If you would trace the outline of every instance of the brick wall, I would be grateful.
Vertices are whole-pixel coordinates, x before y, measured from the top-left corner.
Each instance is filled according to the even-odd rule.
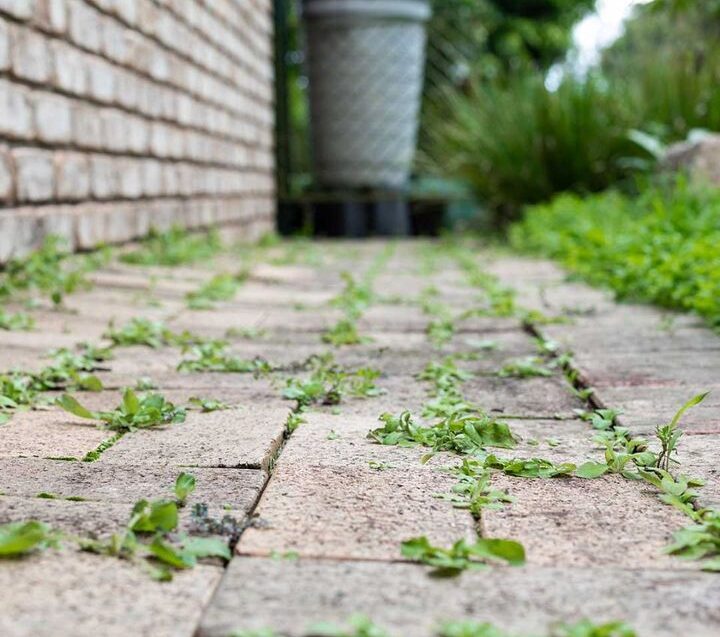
[[[216,222],[242,223],[254,234],[271,226],[274,213],[271,0],[0,0],[0,261],[38,245],[46,233],[64,234],[75,248],[86,248],[101,242],[119,242],[145,234],[151,225],[162,228],[175,223],[193,227]]]

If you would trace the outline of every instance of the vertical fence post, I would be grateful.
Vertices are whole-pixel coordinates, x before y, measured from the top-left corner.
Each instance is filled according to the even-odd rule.
[[[275,75],[275,140],[276,174],[278,197],[281,202],[288,194],[290,189],[289,179],[291,169],[290,162],[290,130],[287,64],[287,46],[288,42],[287,25],[287,0],[274,0],[274,35]]]

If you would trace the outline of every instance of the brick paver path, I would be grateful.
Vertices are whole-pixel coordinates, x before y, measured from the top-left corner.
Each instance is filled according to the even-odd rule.
[[[89,463],[80,460],[112,435],[53,406],[15,414],[0,430],[0,523],[33,518],[73,534],[105,537],[124,525],[136,500],[168,497],[180,470],[195,474],[198,487],[180,516],[182,528],[192,531],[191,504],[206,503],[211,517],[236,519],[234,558],[225,566],[214,560],[177,573],[171,582],[156,582],[129,562],[77,551],[72,545],[0,563],[0,636],[181,636],[226,637],[236,632],[270,627],[282,635],[301,636],[310,623],[363,613],[396,637],[430,637],[442,620],[476,619],[517,634],[541,635],[553,621],[626,620],[644,637],[720,635],[720,576],[662,552],[674,532],[690,522],[680,511],[662,502],[651,485],[619,477],[530,479],[493,473],[493,485],[516,499],[502,508],[483,510],[479,519],[435,495],[451,491],[458,478],[441,468],[458,463],[459,457],[442,453],[421,464],[426,448],[378,445],[365,437],[383,412],[411,411],[419,419],[429,398],[429,383],[415,378],[429,363],[454,353],[457,365],[473,374],[461,385],[464,398],[507,423],[521,440],[516,450],[496,449],[497,455],[577,463],[604,458],[591,425],[577,414],[597,406],[622,410],[618,423],[648,437],[686,400],[702,390],[717,390],[684,417],[680,472],[705,479],[699,502],[720,507],[720,418],[720,339],[691,316],[672,316],[658,309],[613,303],[604,293],[570,282],[555,265],[499,254],[472,252],[477,265],[517,292],[518,310],[507,316],[465,311],[488,307],[487,290],[478,286],[466,261],[434,244],[366,242],[282,245],[257,252],[248,278],[233,298],[207,310],[188,310],[184,297],[217,272],[235,272],[240,262],[229,253],[196,267],[142,268],[114,263],[92,274],[96,287],[68,298],[68,313],[37,309],[35,332],[0,331],[0,369],[39,369],[49,348],[101,342],[110,320],[118,327],[137,315],[164,321],[170,329],[230,340],[230,351],[246,360],[260,355],[275,367],[271,374],[177,372],[183,354],[178,347],[119,347],[100,375],[106,390],[76,395],[93,410],[117,406],[121,389],[148,375],[176,405],[196,396],[224,401],[233,409],[205,413],[190,411],[185,423],[127,434]],[[428,567],[402,560],[400,542],[423,534],[440,547],[477,535],[520,540],[527,551],[526,565],[465,572],[454,578],[430,577]],[[287,377],[308,377],[301,364],[314,354],[328,351],[344,369],[378,368],[380,396],[361,398],[344,395],[339,405],[315,405],[291,434],[286,423],[294,402],[282,396]],[[359,280],[368,272],[375,295],[356,323],[365,343],[334,348],[320,339],[344,314],[328,302],[342,291],[345,269]],[[557,354],[571,350],[581,383],[594,389],[589,406],[572,389],[559,366],[548,376],[504,379],[496,374],[509,361],[537,356],[537,336],[558,343]],[[448,344],[433,346],[426,332],[430,322],[451,316],[455,332]],[[569,322],[548,324],[537,315],[570,317]],[[533,309],[528,326],[518,316]]]

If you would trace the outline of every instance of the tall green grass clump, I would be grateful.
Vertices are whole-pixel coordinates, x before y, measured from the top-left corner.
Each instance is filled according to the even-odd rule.
[[[510,228],[510,244],[522,251],[557,259],[568,269],[590,283],[612,288],[620,299],[650,302],[664,307],[696,312],[716,328],[720,328],[720,190],[689,183],[683,176],[670,183],[649,183],[635,197],[611,191],[584,198],[571,194],[560,195],[548,204],[529,207],[523,220]]]
[[[623,178],[627,172],[618,161],[634,149],[626,134],[636,121],[632,107],[600,82],[590,79],[584,82],[572,80],[564,81],[557,91],[548,91],[541,75],[532,75],[496,83],[474,84],[466,93],[448,92],[445,103],[426,132],[430,140],[422,159],[431,169],[445,176],[462,179],[469,185],[479,200],[495,211],[499,220],[515,215],[524,204],[544,201],[559,191],[591,192],[601,190]]]

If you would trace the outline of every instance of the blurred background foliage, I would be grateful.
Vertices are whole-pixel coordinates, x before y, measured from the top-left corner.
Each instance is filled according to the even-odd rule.
[[[595,9],[595,0],[432,0],[433,16],[429,24],[425,87],[413,190],[422,195],[472,196],[473,202],[464,209],[477,220],[501,229],[519,216],[525,205],[547,201],[560,192],[593,193],[613,186],[633,190],[638,174],[652,170],[659,150],[698,129],[720,132],[720,0],[657,0],[636,6],[622,36],[602,53],[601,62],[586,73],[577,72],[572,45],[573,26]],[[296,193],[311,189],[307,94],[299,0],[290,0],[286,58],[290,113],[291,191]]]
[[[561,191],[593,192],[617,185],[632,185],[636,173],[653,167],[651,148],[686,138],[693,129],[720,131],[720,2],[713,0],[660,0],[636,7],[623,36],[603,52],[601,64],[580,78],[573,70],[571,50],[558,86],[549,86],[547,68],[568,54],[570,27],[593,3],[507,2],[472,3],[461,0],[443,0],[436,4],[436,18],[443,24],[442,33],[448,34],[442,12],[458,15],[454,5],[462,5],[483,24],[487,5],[534,7],[553,4],[552,19],[535,21],[507,10],[497,26],[503,37],[477,37],[488,43],[483,56],[470,57],[462,83],[429,83],[425,101],[418,171],[464,181],[486,209],[493,225],[500,226],[517,217],[525,204],[545,201]],[[557,33],[540,53],[527,33]],[[430,60],[437,46],[432,39],[441,37],[434,24],[430,32]],[[472,33],[472,18],[462,21]],[[524,25],[534,24],[529,32]]]

